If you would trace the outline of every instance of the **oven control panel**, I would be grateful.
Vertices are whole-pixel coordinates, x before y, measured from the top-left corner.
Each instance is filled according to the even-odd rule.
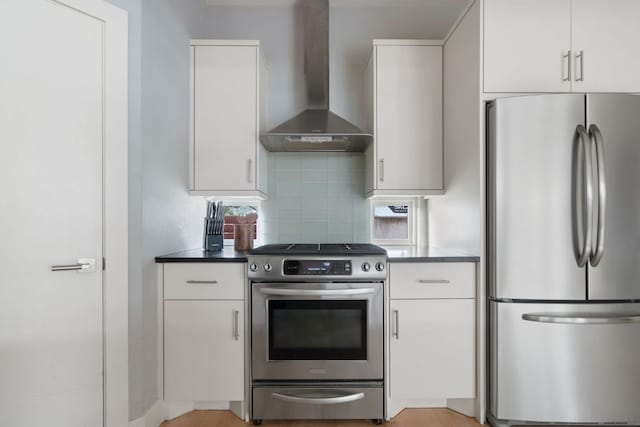
[[[298,276],[315,275],[340,276],[351,276],[352,272],[352,265],[350,260],[290,260],[288,259],[283,261],[283,275],[294,275]]]
[[[262,255],[253,255],[248,258],[248,278],[255,280],[283,280],[288,281],[304,279],[317,281],[322,279],[335,280],[339,279],[352,280],[383,280],[387,279],[386,262],[386,257],[382,256],[334,257],[329,256],[325,258],[310,256],[297,256],[293,257]]]

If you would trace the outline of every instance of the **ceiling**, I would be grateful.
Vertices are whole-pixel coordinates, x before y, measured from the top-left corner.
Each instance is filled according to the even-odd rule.
[[[409,7],[440,8],[444,7],[457,9],[462,11],[467,4],[473,0],[330,0],[330,7]],[[293,6],[301,0],[204,0],[208,5],[217,6],[257,6],[272,7]]]

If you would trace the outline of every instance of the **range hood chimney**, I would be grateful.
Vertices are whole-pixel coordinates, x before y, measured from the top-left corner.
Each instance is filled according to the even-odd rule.
[[[329,110],[329,0],[304,0],[305,61],[304,68],[305,74],[307,109],[260,136],[260,140],[268,151],[281,152],[320,151],[365,151],[374,137],[364,132],[354,125]]]

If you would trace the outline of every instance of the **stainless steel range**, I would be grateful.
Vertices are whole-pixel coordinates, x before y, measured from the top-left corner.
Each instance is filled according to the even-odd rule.
[[[384,352],[383,348],[384,302],[384,286],[386,278],[386,251],[374,245],[364,244],[287,244],[263,246],[255,249],[249,258],[249,277],[251,288],[251,342],[252,398],[251,414],[254,424],[259,425],[263,419],[370,419],[379,424],[384,417]]]

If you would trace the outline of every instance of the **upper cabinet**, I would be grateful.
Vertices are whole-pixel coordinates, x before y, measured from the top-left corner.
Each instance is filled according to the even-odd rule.
[[[640,92],[640,59],[637,41],[640,37],[640,2],[636,0],[484,0],[484,92],[490,93],[507,92]]]
[[[442,47],[440,42],[416,40],[375,40],[367,68],[365,92],[367,96],[366,104],[369,108],[369,131],[374,134],[374,142],[366,151],[366,189],[368,197],[385,196],[417,196],[443,193],[442,77]]]
[[[572,0],[572,48],[574,55],[580,55],[575,70],[573,83],[573,91],[582,92],[640,92],[640,0]]]
[[[265,123],[266,101],[266,72],[259,41],[221,40],[192,40],[191,45],[190,190],[190,194],[221,197],[237,196],[266,199],[266,151],[259,142],[259,135]]]

